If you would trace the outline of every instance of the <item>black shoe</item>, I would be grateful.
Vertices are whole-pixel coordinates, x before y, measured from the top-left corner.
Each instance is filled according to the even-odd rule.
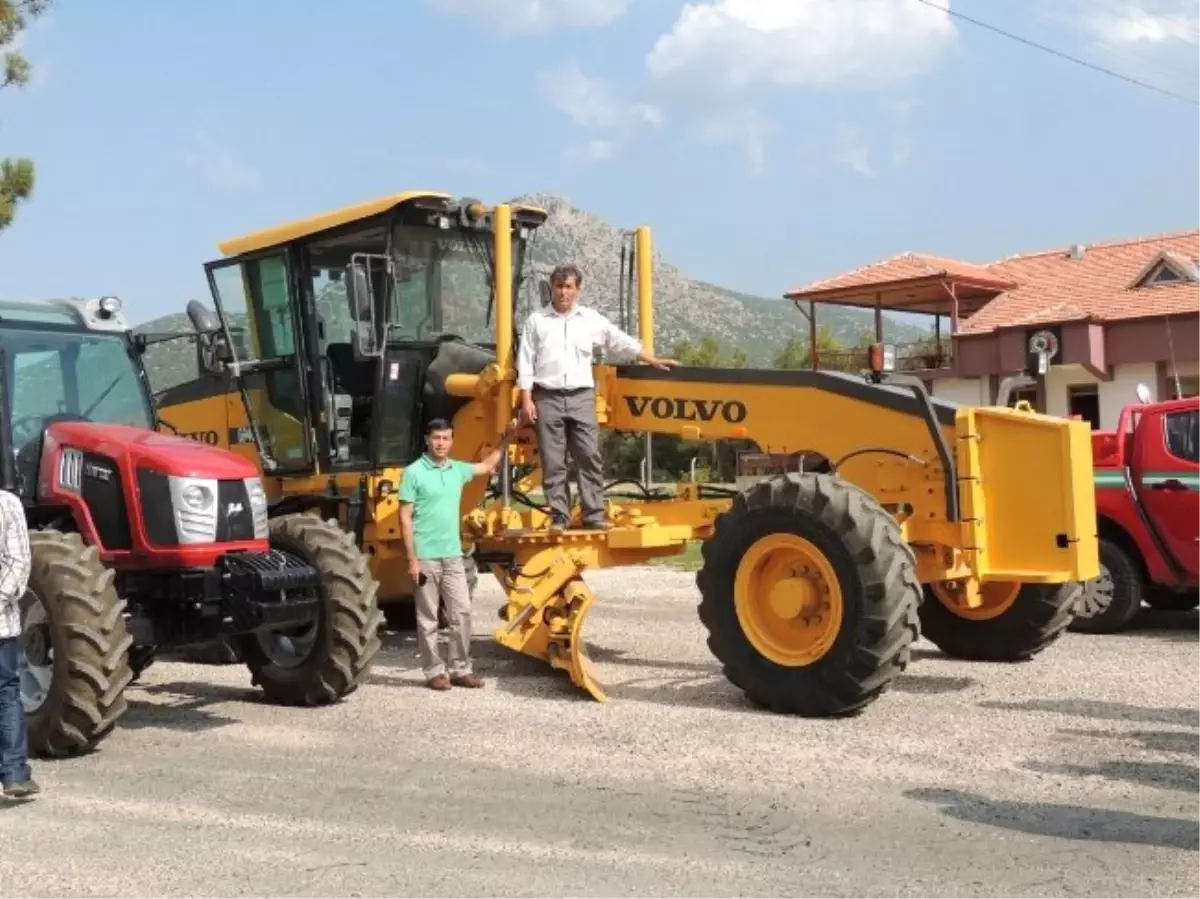
[[[613,529],[613,524],[606,520],[602,520],[596,521],[585,522],[583,526],[588,530],[594,530],[607,531]]]
[[[568,521],[562,518],[553,517],[549,525],[549,531],[552,533],[560,533],[567,529]]]
[[[19,799],[30,797],[40,793],[40,786],[32,779],[19,782],[7,782],[4,784],[3,791],[5,797]]]

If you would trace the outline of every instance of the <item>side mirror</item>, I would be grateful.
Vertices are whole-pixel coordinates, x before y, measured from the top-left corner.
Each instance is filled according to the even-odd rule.
[[[197,334],[208,334],[220,331],[221,327],[218,317],[202,303],[197,300],[190,300],[186,307],[186,312],[191,323]]]
[[[538,284],[541,303],[542,308],[550,305],[552,301],[552,293],[550,284],[547,279],[541,279]]]
[[[350,317],[356,322],[371,320],[372,302],[372,291],[369,277],[364,262],[353,262],[344,269],[344,280]]]
[[[1139,383],[1136,388],[1136,395],[1139,401],[1143,404],[1149,404],[1153,401],[1153,397],[1149,388],[1145,383]]]
[[[385,296],[391,291],[390,286],[394,277],[394,267],[389,257],[375,254],[354,254],[344,271],[345,286],[350,315],[354,324],[354,354],[359,361],[383,355],[385,342],[386,323],[377,319],[377,312],[383,316],[375,295],[375,282],[372,278],[372,263],[378,263],[381,272]]]

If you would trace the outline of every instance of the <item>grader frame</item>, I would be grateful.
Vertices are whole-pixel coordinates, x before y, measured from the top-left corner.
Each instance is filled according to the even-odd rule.
[[[779,711],[820,717],[858,711],[879,697],[908,663],[911,645],[922,632],[950,655],[972,659],[1027,660],[1055,641],[1069,624],[1081,584],[1099,571],[1087,424],[1004,408],[959,406],[930,398],[922,387],[873,370],[861,378],[839,373],[681,368],[670,371],[606,363],[595,366],[597,415],[602,428],[709,440],[750,439],[771,453],[816,452],[831,462],[823,471],[776,478],[739,493],[690,483],[608,503],[613,530],[549,532],[542,509],[515,502],[539,483],[533,429],[521,432],[490,496],[478,481],[464,492],[463,534],[479,567],[496,577],[507,595],[494,639],[512,650],[544,660],[598,700],[606,697],[589,662],[583,632],[594,598],[582,576],[588,569],[630,565],[682,552],[691,541],[703,541],[699,614],[727,677],[758,704]],[[475,461],[492,449],[514,414],[515,344],[514,300],[527,240],[546,215],[530,208],[452,201],[447,195],[403,194],[229,241],[222,266],[234,266],[253,301],[256,260],[277,253],[290,291],[282,308],[296,327],[295,358],[309,362],[309,378],[297,381],[309,396],[283,424],[303,436],[306,459],[290,471],[264,439],[261,412],[270,384],[250,384],[250,375],[299,363],[276,359],[247,364],[235,351],[227,303],[213,281],[223,333],[206,336],[213,375],[225,386],[160,398],[163,412],[180,430],[242,437],[234,447],[261,459],[273,511],[341,503],[343,520],[370,554],[381,603],[409,592],[395,494],[403,465],[419,454],[420,424],[435,414],[450,414],[457,432],[453,456]],[[380,433],[371,434],[372,451],[357,470],[335,470],[316,449],[333,451],[320,355],[302,344],[324,334],[303,275],[315,254],[326,255],[341,264],[359,360],[369,364],[378,387],[372,413],[382,416],[386,384],[409,376],[424,401],[404,408],[412,419],[402,453],[380,454]],[[490,231],[487,290],[474,299],[494,314],[494,348],[433,333],[398,333],[397,303],[408,267],[402,228],[437,230],[468,241]],[[644,227],[635,230],[638,336],[652,349],[654,334],[650,232]],[[452,302],[439,273],[426,269],[424,319],[440,329]],[[261,331],[266,317],[250,311],[248,326]],[[260,360],[264,338],[252,335]],[[366,234],[386,237],[368,247]]]

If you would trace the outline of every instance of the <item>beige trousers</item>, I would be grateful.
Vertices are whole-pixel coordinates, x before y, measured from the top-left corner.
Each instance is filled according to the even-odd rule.
[[[418,560],[426,579],[424,585],[417,585],[415,599],[419,656],[424,675],[427,680],[447,672],[452,678],[471,673],[470,644],[472,632],[470,596],[463,559],[459,557]],[[438,614],[439,596],[444,599],[446,620],[448,625],[448,660],[443,664],[438,644]]]

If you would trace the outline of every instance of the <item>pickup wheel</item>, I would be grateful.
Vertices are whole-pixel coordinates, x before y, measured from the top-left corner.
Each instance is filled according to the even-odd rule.
[[[1144,593],[1143,580],[1138,566],[1128,553],[1116,542],[1101,537],[1099,544],[1100,576],[1083,584],[1083,591],[1077,606],[1071,630],[1079,633],[1104,634],[1122,631],[1140,609]]]

